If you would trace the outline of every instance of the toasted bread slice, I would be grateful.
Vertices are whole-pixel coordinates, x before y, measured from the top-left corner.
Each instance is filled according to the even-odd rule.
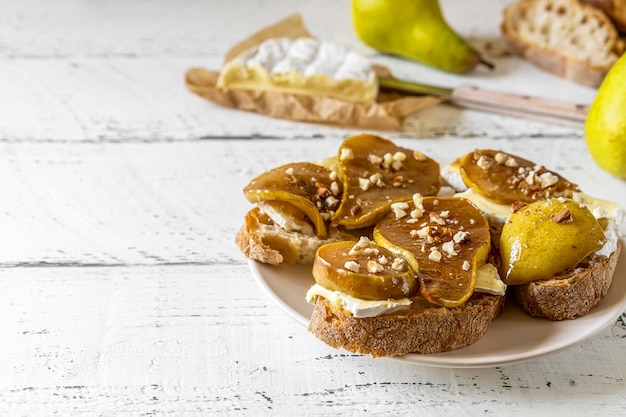
[[[573,319],[585,315],[606,295],[610,287],[621,249],[621,244],[618,240],[617,249],[607,258],[603,258],[580,270],[545,281],[538,281],[516,286],[510,286],[517,304],[530,315],[538,317],[543,317],[553,320]]]
[[[612,20],[619,32],[626,32],[626,0],[581,0],[584,2],[592,5],[598,8],[604,12]]]
[[[308,330],[326,344],[338,349],[342,348],[353,353],[370,354],[375,357],[403,355],[410,353],[431,354],[455,350],[474,343],[483,337],[492,321],[502,311],[505,296],[483,294],[475,294],[467,301],[457,308],[447,308],[431,304],[420,296],[413,298],[411,309],[373,317],[355,318],[350,312],[334,306],[321,296],[317,297]]]
[[[317,250],[322,245],[328,243],[351,240],[357,241],[362,233],[367,234],[370,230],[347,231],[342,228],[331,227],[327,237],[321,238],[313,234],[309,235],[298,231],[289,231],[277,225],[266,215],[260,211],[259,207],[254,207],[245,215],[245,222],[236,236],[235,241],[241,252],[248,258],[267,264],[278,265],[284,262],[292,264],[297,263],[312,264]]]
[[[609,70],[624,51],[624,44],[613,24],[607,16],[595,7],[581,3],[577,0],[522,0],[504,9],[501,30],[513,52],[527,59],[542,68],[559,76],[587,86],[598,87]]]

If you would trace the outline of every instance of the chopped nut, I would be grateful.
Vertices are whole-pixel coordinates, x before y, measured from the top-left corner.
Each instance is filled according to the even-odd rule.
[[[317,184],[316,182],[317,191],[317,195],[321,196],[322,197],[326,197],[332,194],[330,190],[323,184],[318,182]]]
[[[384,270],[384,267],[377,262],[373,260],[369,260],[367,263],[367,271],[373,274],[381,272]]]
[[[428,259],[435,262],[440,262],[442,255],[439,251],[435,249],[436,250],[431,251],[428,256]]]
[[[505,162],[505,166],[512,168],[517,167],[518,165],[518,163],[516,159],[512,157],[509,156]]]
[[[412,197],[413,202],[416,207],[423,207],[423,196],[419,193],[415,193]]]
[[[573,221],[571,214],[571,213],[566,206],[554,215],[553,220],[557,223],[565,223]]]
[[[404,152],[398,151],[392,157],[394,161],[398,161],[403,162],[405,159],[406,161],[406,155]]]
[[[428,236],[430,236],[431,227],[429,226],[425,226],[420,229],[416,230],[417,236],[424,238]]]
[[[435,212],[430,212],[429,215],[430,221],[440,225],[444,225],[445,223],[445,221],[440,215]]]
[[[361,254],[368,244],[372,243],[372,242],[369,238],[365,236],[361,236],[356,244],[350,249],[349,254],[349,255],[353,256]]]
[[[539,175],[539,177],[540,185],[542,189],[547,188],[555,184],[559,181],[559,178],[555,175],[550,172],[545,172]]]
[[[362,178],[358,178],[359,184],[359,188],[363,190],[363,191],[367,191],[369,188],[371,183],[370,180]]]
[[[393,157],[391,153],[387,153],[383,156],[383,160],[382,164],[383,168],[388,169],[391,165],[393,161]]]
[[[519,200],[512,203],[511,207],[511,211],[514,213],[518,211],[527,205],[527,203]]]
[[[378,256],[379,254],[379,249],[374,247],[368,247],[370,248],[365,248],[363,251],[363,255],[368,256]]]
[[[411,211],[411,216],[413,219],[417,219],[423,216],[424,212],[423,205],[423,198],[421,194],[417,193],[415,193],[412,197],[414,205],[415,205],[415,209]]]
[[[344,160],[349,160],[354,158],[354,154],[351,148],[342,148],[341,151],[339,159],[343,161]]]
[[[380,263],[382,265],[387,265],[389,261],[388,262],[388,258],[384,255],[381,255],[378,259],[378,263]]]
[[[332,207],[340,201],[332,195],[330,196],[328,196],[325,200],[326,206],[330,208],[331,207]]]
[[[374,165],[378,165],[384,160],[381,157],[374,154],[369,154],[368,157],[369,162]]]
[[[488,170],[493,165],[494,161],[494,160],[485,155],[481,155],[477,161],[476,160],[476,165],[480,168],[484,170]]]
[[[392,269],[396,271],[401,271],[404,267],[405,263],[404,259],[396,257],[393,261],[391,266],[391,270]]]
[[[290,176],[293,176],[294,172],[293,167],[290,167],[285,170],[285,173]]]
[[[331,189],[332,194],[336,196],[337,195],[340,193],[340,189],[338,183],[335,181],[334,180],[331,184],[330,191]]]
[[[444,218],[444,219],[449,217],[449,210],[444,210],[446,211],[442,211],[439,213],[442,218]]]
[[[403,202],[392,203],[391,208],[395,215],[396,219],[404,218],[407,214],[406,210],[410,207],[409,206],[407,202]]]
[[[506,162],[507,156],[507,155],[501,152],[497,152],[494,157],[495,161],[499,164],[503,164]]]
[[[362,207],[359,205],[354,205],[350,210],[350,214],[351,212],[352,216],[358,216],[362,211]]]
[[[392,163],[391,167],[394,172],[396,172],[400,170],[402,168],[403,164],[401,161],[395,161],[395,159]]]
[[[375,173],[369,177],[369,181],[373,184],[377,185],[379,187],[383,187],[385,184],[383,180],[382,182],[382,175],[379,173]]]
[[[330,172],[329,177],[332,181],[335,181],[337,179],[337,175],[336,170],[335,172],[334,170]]]
[[[349,261],[344,264],[344,268],[348,270],[353,272],[358,273],[360,268],[358,263],[354,261]]]
[[[442,250],[448,254],[450,256],[454,256],[458,255],[458,253],[455,249],[454,243],[453,241],[449,241],[442,244]]]
[[[462,265],[462,269],[465,271],[468,271],[471,267],[470,263],[466,260],[465,260]]]
[[[423,216],[424,211],[423,208],[416,208],[410,212],[410,217],[411,215],[412,220],[416,220]]]
[[[416,151],[414,151],[413,155],[414,159],[421,162],[426,160],[427,158],[423,153]]]
[[[469,239],[468,240],[469,233],[465,231],[459,231],[453,236],[453,240],[456,244],[457,243],[467,242]]]

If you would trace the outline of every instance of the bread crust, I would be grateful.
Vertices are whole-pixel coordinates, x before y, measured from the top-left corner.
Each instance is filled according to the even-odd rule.
[[[330,228],[328,236],[324,238],[293,231],[288,231],[273,223],[271,219],[260,211],[259,207],[255,207],[246,214],[244,223],[235,237],[235,242],[240,251],[248,258],[264,263],[278,266],[284,262],[292,264],[296,263],[307,264],[312,264],[317,250],[322,244],[344,241],[358,241],[361,234],[368,235],[371,231],[367,229],[350,231],[334,227]]]
[[[504,17],[501,27],[502,34],[513,52],[540,67],[558,76],[580,84],[592,87],[599,87],[607,73],[618,58],[603,65],[595,65],[588,62],[576,59],[563,51],[550,49],[543,45],[532,42],[513,29],[513,11],[517,8],[522,8],[539,0],[522,0],[521,2],[511,5],[504,10]],[[613,51],[619,56],[624,50],[624,43],[619,37],[612,23],[605,14],[590,5],[582,4],[577,1],[572,1],[570,5],[582,8],[589,18],[597,20],[603,26],[607,27],[612,33],[612,38],[608,41],[612,46]]]
[[[375,357],[404,355],[410,353],[431,354],[455,350],[474,343],[483,337],[493,319],[499,315],[503,308],[505,296],[482,294],[474,294],[464,305],[454,308],[446,308],[429,303],[418,295],[409,310],[365,318],[356,318],[349,312],[331,305],[323,296],[317,298],[309,326],[309,331],[326,344],[338,349],[342,348],[353,353],[370,354]]]
[[[517,304],[525,311],[532,316],[543,317],[553,320],[575,319],[588,313],[607,293],[610,287],[621,249],[621,242],[618,241],[617,249],[609,257],[594,263],[580,273],[572,273],[545,281],[540,281],[509,287]]]
[[[584,2],[598,8],[604,12],[612,20],[619,32],[626,32],[626,0],[581,0]]]

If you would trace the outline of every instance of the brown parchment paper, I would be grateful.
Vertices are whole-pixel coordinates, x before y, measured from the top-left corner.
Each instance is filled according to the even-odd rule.
[[[407,96],[394,92],[379,91],[376,103],[371,104],[353,103],[329,97],[312,95],[295,94],[273,91],[261,91],[228,89],[216,87],[219,71],[196,68],[189,68],[185,75],[185,84],[190,91],[221,106],[255,112],[273,117],[299,121],[330,124],[379,130],[398,130],[402,128],[404,118],[413,113],[440,103],[441,99],[429,96]],[[270,38],[289,37],[287,38],[313,37],[306,28],[300,16],[295,14],[271,26],[265,28],[237,44],[227,52],[224,62],[228,62],[246,50]],[[389,71],[385,67],[374,66],[379,75],[390,76]]]

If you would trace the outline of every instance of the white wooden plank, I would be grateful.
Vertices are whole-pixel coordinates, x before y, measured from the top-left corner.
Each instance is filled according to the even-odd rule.
[[[96,268],[0,268],[0,370],[0,415],[138,415],[142,414],[177,415],[208,413],[293,415],[304,412],[321,416],[358,412],[381,413],[441,414],[504,413],[519,417],[532,412],[548,416],[557,405],[559,413],[588,414],[600,408],[607,417],[623,413],[621,402],[626,365],[620,359],[626,355],[624,318],[598,336],[570,350],[523,364],[484,369],[442,369],[411,366],[389,359],[377,359],[335,351],[320,342],[276,308],[256,286],[244,265],[226,266],[188,266]]]

